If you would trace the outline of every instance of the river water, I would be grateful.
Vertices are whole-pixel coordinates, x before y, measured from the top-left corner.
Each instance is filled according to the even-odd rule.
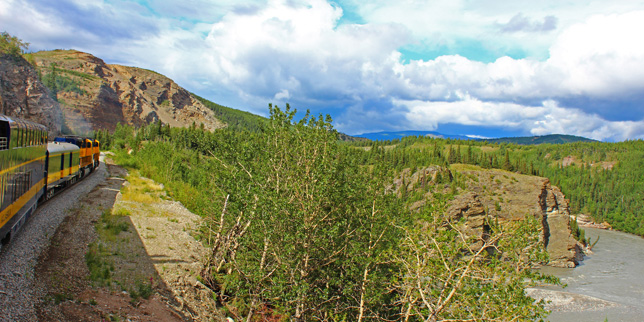
[[[593,249],[593,254],[588,255],[580,266],[572,269],[545,267],[540,271],[559,277],[568,287],[541,287],[531,291],[553,301],[549,306],[552,312],[548,318],[551,322],[585,321],[644,321],[644,238],[624,233],[590,228],[585,228],[586,236],[595,241],[599,237],[599,241]]]

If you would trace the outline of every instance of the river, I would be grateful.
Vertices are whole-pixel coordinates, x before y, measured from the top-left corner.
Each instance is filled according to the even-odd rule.
[[[547,319],[552,322],[593,321],[644,321],[644,239],[638,236],[614,231],[610,231],[591,228],[585,228],[586,235],[594,241],[601,238],[592,251],[578,267],[572,269],[545,267],[540,270],[544,273],[554,275],[560,278],[563,283],[568,284],[565,288],[549,286],[528,290],[532,297],[542,297],[552,301],[548,308],[553,311]]]

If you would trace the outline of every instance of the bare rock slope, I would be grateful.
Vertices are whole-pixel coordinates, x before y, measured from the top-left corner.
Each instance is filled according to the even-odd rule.
[[[81,133],[105,129],[113,131],[118,123],[131,125],[137,127],[159,121],[174,127],[187,127],[193,124],[212,130],[225,127],[225,124],[216,118],[213,112],[196,99],[187,91],[168,78],[158,73],[140,68],[107,64],[102,60],[90,54],[73,50],[57,50],[33,53],[34,60],[43,77],[56,77],[68,85],[57,92],[58,99],[61,103],[65,125],[74,132]]]
[[[50,97],[47,89],[40,80],[37,72],[26,60],[19,56],[5,55],[0,55],[0,105],[1,109],[0,113],[25,119],[47,126],[51,136],[56,135],[60,132],[63,115],[59,103],[54,100]]]

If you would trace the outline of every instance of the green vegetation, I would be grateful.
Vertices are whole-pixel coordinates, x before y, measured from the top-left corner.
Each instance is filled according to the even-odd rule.
[[[546,144],[529,146],[509,144],[491,144],[487,142],[437,139],[422,137],[407,137],[400,140],[377,142],[356,142],[350,143],[353,147],[367,148],[368,152],[363,154],[363,163],[372,164],[376,158],[383,158],[398,171],[408,167],[412,168],[425,164],[464,164],[473,165],[483,168],[496,168],[531,175],[537,175],[549,178],[552,183],[560,188],[569,199],[571,213],[588,213],[598,222],[608,222],[615,229],[644,236],[644,199],[641,194],[644,189],[644,141],[640,140],[615,143],[589,142],[580,142],[564,144]]]
[[[131,127],[119,126],[110,140],[119,162],[164,185],[171,196],[206,220],[200,238],[211,250],[200,278],[234,319],[363,320],[420,320],[463,319],[535,321],[546,316],[543,305],[526,296],[523,289],[533,281],[554,281],[531,271],[533,265],[547,260],[539,235],[538,221],[530,217],[505,226],[490,221],[485,236],[466,236],[460,233],[463,222],[444,213],[448,203],[462,188],[462,175],[439,174],[436,187],[428,187],[425,179],[419,185],[434,192],[430,202],[415,211],[410,211],[410,205],[425,197],[417,191],[397,194],[386,188],[407,167],[412,173],[419,167],[435,164],[446,165],[447,150],[452,149],[452,158],[462,161],[460,146],[447,146],[442,142],[409,142],[402,148],[400,142],[390,142],[390,149],[373,142],[348,144],[340,142],[329,117],[307,115],[299,121],[294,120],[295,112],[287,105],[285,111],[269,105],[271,119],[257,124],[258,130],[242,126],[207,132],[197,127],[175,128],[153,124],[135,131]],[[464,154],[473,159],[476,154],[473,149]],[[436,153],[418,152],[419,147]]]
[[[140,281],[137,281],[134,289],[130,290],[129,293],[133,301],[137,301],[139,298],[148,299],[154,292],[151,283],[144,283]]]
[[[509,143],[521,145],[528,145],[551,144],[560,144],[580,142],[595,142],[597,141],[582,137],[570,135],[553,134],[553,135],[538,136],[528,137],[510,137],[494,139],[485,140],[489,143]]]
[[[254,132],[258,132],[261,128],[263,123],[267,121],[265,118],[251,113],[223,106],[212,102],[193,93],[191,94],[193,96],[207,107],[214,111],[216,117],[220,120],[228,125],[231,129],[238,130],[244,130]]]
[[[0,54],[6,54],[14,56],[19,56],[23,54],[29,47],[29,43],[24,42],[20,39],[14,36],[12,36],[6,32],[2,32],[0,35]]]
[[[88,77],[92,77],[86,74],[58,68],[56,64],[52,64],[50,67],[49,72],[42,76],[41,77],[43,84],[50,90],[52,97],[57,100],[57,94],[60,92],[69,92],[76,93],[80,95],[84,95],[87,93],[79,87],[82,85],[79,81],[62,74],[60,73],[65,73],[80,77],[79,75],[83,75]]]
[[[106,210],[102,214],[100,219],[95,225],[97,232],[99,235],[99,240],[91,243],[88,251],[85,255],[85,260],[90,273],[90,279],[99,286],[110,286],[113,281],[114,266],[110,257],[114,254],[106,243],[115,242],[119,234],[129,230],[129,224],[120,219],[124,216],[130,215],[127,211],[121,210],[113,214]]]
[[[108,252],[103,244],[99,242],[94,242],[89,245],[89,249],[85,256],[85,260],[90,273],[89,279],[100,286],[106,286],[111,284],[112,271],[114,271],[114,267],[109,260],[110,253]]]

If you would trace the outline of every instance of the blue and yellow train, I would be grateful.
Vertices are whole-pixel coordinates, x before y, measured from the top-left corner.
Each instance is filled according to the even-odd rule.
[[[54,142],[48,142],[48,133],[46,128],[42,125],[17,118],[0,115],[0,240],[4,245],[10,240],[35,210],[39,202],[45,201],[52,197],[59,191],[76,182],[95,170],[98,166],[98,159],[100,151],[98,140],[73,136],[55,138]]]

